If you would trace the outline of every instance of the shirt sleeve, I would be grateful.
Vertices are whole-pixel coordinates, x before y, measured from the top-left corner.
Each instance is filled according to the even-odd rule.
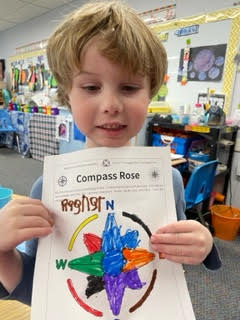
[[[177,217],[178,220],[182,220],[186,219],[185,210],[186,209],[184,195],[184,188],[182,178],[180,173],[177,169],[173,168],[172,167],[173,185],[173,186],[175,202]],[[209,254],[202,263],[209,270],[216,270],[220,268],[222,264],[218,251],[215,244],[213,242],[213,246],[211,251]]]
[[[177,169],[173,168],[172,167],[173,186],[174,195],[176,211],[177,216],[177,220],[184,220],[186,219],[185,212],[186,207],[185,203],[184,194],[184,189],[182,177],[180,173]]]
[[[4,288],[2,284],[0,284],[0,299],[11,300],[17,300],[21,302],[26,304],[31,305],[32,286],[33,282],[33,276],[35,261],[35,257],[32,257],[22,252],[21,251],[21,255],[23,263],[23,273],[22,278],[20,282],[14,290],[10,293]]]

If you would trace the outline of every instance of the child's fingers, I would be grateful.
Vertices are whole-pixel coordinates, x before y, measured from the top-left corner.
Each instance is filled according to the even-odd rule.
[[[25,203],[34,204],[38,204],[42,203],[42,201],[38,199],[33,199],[29,197],[26,196],[26,197],[17,198],[12,200],[11,201],[10,203],[27,204]]]
[[[154,244],[184,244],[189,245],[194,243],[195,241],[193,238],[192,233],[163,233],[161,234],[155,234],[151,236],[151,243]]]
[[[32,205],[26,204],[28,205],[24,205],[24,216],[40,216],[44,219],[48,221],[49,221],[50,224],[53,224],[54,222],[53,218],[53,214],[45,207],[42,205]]]
[[[1,248],[0,252],[1,251],[7,251],[11,250],[16,247],[21,243],[25,241],[30,240],[34,238],[40,238],[49,235],[52,231],[52,227],[48,227],[50,226],[46,227],[40,227],[20,229],[15,232],[14,236],[11,237],[13,238],[8,240],[11,242],[7,243],[6,243],[5,247]]]
[[[190,264],[195,265],[200,263],[201,261],[195,257],[187,256],[177,256],[165,254],[163,254],[163,257],[168,260],[176,263],[185,264]]]
[[[44,206],[40,200],[37,200],[31,199],[31,201],[26,201],[21,203],[17,200],[10,205],[12,206],[5,209],[11,210],[13,216],[19,217],[26,216],[40,216],[51,224],[55,223],[54,222],[53,219],[53,214]]]
[[[19,198],[11,200],[6,206],[7,207],[16,207],[16,206],[18,207],[22,205],[43,205],[41,200],[37,199],[33,199],[29,197],[22,197],[24,198]]]
[[[34,238],[40,238],[48,235],[52,233],[53,230],[52,227],[37,227],[35,228],[28,228],[22,229],[18,231],[18,239],[17,243],[21,243],[24,241],[30,240]]]
[[[13,249],[20,243],[27,240],[38,237],[42,237],[47,235],[52,232],[52,227],[54,223],[53,218],[52,219],[53,214],[44,206],[40,200],[30,199],[13,200],[3,208],[1,209],[0,218],[0,232],[1,236],[0,241],[0,251],[5,252]]]
[[[152,247],[155,251],[160,252],[165,255],[165,254],[169,255],[178,256],[191,256],[195,255],[195,247],[191,246],[171,245],[161,245],[153,244]]]
[[[48,225],[48,226],[39,227],[41,226],[31,227],[26,227],[21,229],[13,228],[7,228],[1,236],[2,238],[0,241],[0,252],[6,252],[11,250],[18,246],[21,243],[27,240],[33,239],[34,238],[38,238],[49,235],[52,231],[52,227]]]
[[[183,221],[178,221],[167,225],[159,228],[156,233],[186,233],[191,232],[195,229],[199,227],[199,223],[197,221],[191,220],[181,220]]]
[[[53,224],[46,219],[45,219],[40,216],[25,216],[20,219],[17,220],[15,226],[13,226],[17,229],[32,228],[38,227],[42,228],[43,227],[52,227]]]

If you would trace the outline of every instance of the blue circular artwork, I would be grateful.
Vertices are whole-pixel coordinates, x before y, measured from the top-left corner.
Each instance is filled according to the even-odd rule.
[[[199,72],[198,77],[198,79],[202,81],[206,79],[207,75],[206,76],[206,72]]]
[[[191,79],[195,78],[196,74],[193,70],[191,73],[190,71],[190,76],[189,74],[190,78],[193,78]]]
[[[199,51],[196,56],[194,62],[194,69],[197,71],[202,72],[206,72],[211,69],[215,62],[215,58],[214,54],[211,50],[207,49],[202,49],[204,50]]]
[[[216,79],[218,76],[220,72],[220,69],[217,67],[213,67],[209,70],[208,75],[210,79]]]
[[[215,64],[218,66],[222,66],[224,63],[224,57],[222,56],[218,56],[216,59]]]

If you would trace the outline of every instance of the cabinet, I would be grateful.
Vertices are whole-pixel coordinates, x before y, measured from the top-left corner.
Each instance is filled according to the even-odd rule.
[[[218,172],[218,174],[224,175],[223,188],[223,192],[226,196],[228,182],[231,172],[231,168],[234,148],[238,127],[224,126],[187,126],[180,124],[174,124],[167,122],[163,121],[159,114],[155,114],[151,120],[147,123],[146,130],[146,135],[145,144],[151,147],[152,143],[152,136],[156,127],[162,128],[171,129],[171,131],[181,132],[185,133],[188,132],[194,135],[204,137],[208,143],[210,160],[218,160],[220,165],[226,168]]]

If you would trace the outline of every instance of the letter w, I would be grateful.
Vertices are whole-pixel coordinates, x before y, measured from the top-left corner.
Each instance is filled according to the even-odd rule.
[[[64,270],[66,266],[67,260],[65,259],[66,260],[60,259],[61,260],[56,259],[56,268],[59,270],[61,268]]]

